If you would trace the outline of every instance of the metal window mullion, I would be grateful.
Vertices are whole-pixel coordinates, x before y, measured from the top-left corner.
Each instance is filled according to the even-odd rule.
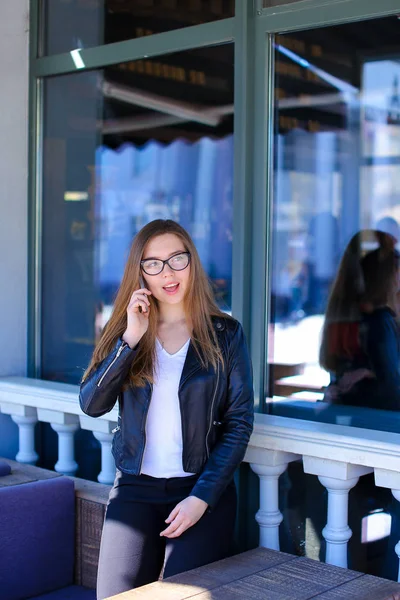
[[[232,42],[234,38],[234,30],[235,18],[230,18],[213,22],[119,42],[80,50],[79,55],[83,62],[84,67],[77,69],[70,52],[36,59],[33,64],[33,74],[38,77],[66,74],[89,69],[101,68],[109,65],[185,51],[212,45]]]
[[[38,6],[37,2],[31,2],[30,9],[29,71],[29,110],[28,161],[27,207],[28,215],[28,253],[27,257],[28,267],[27,273],[28,283],[28,320],[27,343],[27,371],[29,376],[39,377],[41,368],[41,236],[41,185],[42,177],[41,173],[42,153],[42,104],[43,84],[42,80],[36,78],[33,73],[33,66],[35,62],[38,44],[39,29]]]
[[[398,14],[400,9],[400,0],[365,0],[304,0],[297,3],[263,9],[259,22],[266,32],[287,32],[334,25]]]
[[[35,232],[35,247],[33,256],[35,263],[34,267],[35,271],[35,279],[34,300],[35,312],[34,316],[35,330],[34,367],[35,377],[40,377],[41,373],[42,333],[42,243],[43,217],[42,202],[43,190],[42,186],[43,174],[43,114],[44,80],[39,78],[35,80],[36,96],[35,106],[36,122],[34,135],[35,151],[34,161],[31,168],[35,169],[35,176],[33,181],[36,201],[32,202],[35,212],[33,220],[33,224]]]
[[[271,227],[273,191],[274,94],[274,73],[272,36],[267,36],[257,19],[255,39],[255,89],[253,147],[253,175],[252,240],[251,252],[252,256],[251,306],[251,351],[254,373],[255,407],[260,412],[265,412],[266,406],[265,402],[268,334],[269,313],[271,246]]]
[[[254,33],[254,15],[251,5],[240,0],[236,0],[235,12],[236,16],[235,39],[234,69],[234,155],[233,178],[233,215],[232,276],[232,313],[242,324],[246,334],[250,340],[250,284],[251,254],[248,250],[251,240],[252,173],[252,157],[253,149],[252,140],[253,118],[254,88],[254,55],[252,42]]]
[[[36,33],[35,42],[33,46],[32,45],[33,57],[35,59],[44,56],[45,51],[46,37],[46,20],[44,16],[45,14],[45,0],[31,0],[31,10],[35,10],[36,28],[37,28]]]

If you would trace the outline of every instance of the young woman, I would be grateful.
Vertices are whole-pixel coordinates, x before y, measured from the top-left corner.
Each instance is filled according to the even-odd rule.
[[[390,410],[400,410],[400,332],[398,320],[398,301],[400,264],[399,255],[395,247],[397,240],[390,234],[376,230],[362,230],[353,237],[345,251],[330,296],[326,313],[320,353],[320,365],[331,373],[332,382],[326,391],[324,400],[332,403]]]
[[[181,226],[170,220],[157,220],[146,225],[134,239],[112,315],[103,332],[81,384],[80,405],[85,414],[98,417],[110,411],[118,400],[119,409],[118,426],[112,444],[117,470],[115,482],[110,494],[102,536],[98,574],[97,591],[99,600],[168,576],[226,557],[231,552],[236,509],[236,493],[233,476],[244,455],[253,426],[253,390],[251,366],[241,325],[217,308],[206,276],[191,238]]]

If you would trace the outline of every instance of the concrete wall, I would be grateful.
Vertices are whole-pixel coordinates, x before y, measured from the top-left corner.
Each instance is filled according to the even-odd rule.
[[[28,165],[27,160],[28,136],[28,83],[29,33],[28,26],[29,0],[1,0],[0,5],[0,178],[0,376],[9,375],[25,375],[27,366],[27,186]],[[0,414],[0,455],[14,458],[18,448],[18,428],[9,416]]]
[[[26,371],[27,337],[27,185],[28,165],[27,160],[28,138],[28,103],[29,15],[29,0],[1,0],[0,5],[0,188],[0,376],[9,375],[24,375]]]

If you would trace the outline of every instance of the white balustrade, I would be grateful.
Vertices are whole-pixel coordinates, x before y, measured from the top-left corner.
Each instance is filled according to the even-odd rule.
[[[254,431],[252,435],[245,459],[260,478],[260,509],[256,517],[260,525],[260,544],[273,548],[279,548],[278,532],[281,516],[277,502],[278,481],[279,475],[285,471],[288,462],[302,457],[305,472],[317,476],[328,492],[328,506],[327,523],[323,531],[327,544],[326,562],[343,567],[347,567],[347,548],[351,533],[348,523],[348,499],[350,489],[356,485],[360,477],[375,471],[376,485],[390,488],[394,496],[400,500],[400,454],[398,450],[400,439],[398,434],[331,424],[304,421],[267,415],[256,415]],[[400,541],[395,549],[400,559]],[[381,464],[387,467],[384,479]],[[271,456],[275,456],[275,462],[271,465]],[[287,459],[281,458],[286,453]]]
[[[266,415],[256,414],[255,425],[245,458],[260,480],[260,503],[256,518],[260,528],[260,545],[279,550],[279,526],[282,521],[282,514],[279,508],[279,478],[291,461],[302,460],[305,472],[316,476],[328,492],[328,506],[327,521],[323,532],[327,545],[326,562],[340,566],[347,566],[347,548],[351,533],[348,523],[348,506],[349,490],[356,485],[359,477],[374,471],[376,485],[391,489],[394,497],[400,502],[400,435],[394,433]],[[0,411],[11,416],[19,428],[19,451],[16,458],[21,462],[35,463],[38,458],[34,446],[34,430],[37,420],[49,422],[58,435],[59,445],[59,455],[55,470],[70,474],[75,473],[77,466],[74,456],[73,445],[74,434],[78,427],[92,432],[101,445],[101,471],[98,477],[99,482],[112,484],[115,474],[115,464],[111,452],[113,432],[118,420],[117,408],[99,418],[94,419],[82,413],[78,400],[78,386],[18,377],[0,378]],[[395,549],[400,561],[400,540]]]
[[[34,448],[34,428],[36,421],[49,422],[58,435],[58,459],[55,468],[58,472],[70,475],[74,475],[78,467],[74,455],[74,435],[79,426],[93,432],[108,434],[115,428],[118,417],[117,407],[105,415],[96,419],[87,416],[82,413],[78,402],[79,386],[49,381],[20,377],[0,378],[0,412],[11,415],[13,419],[19,426],[19,451],[15,459],[21,462],[36,462],[38,457]],[[112,482],[111,474],[113,459],[110,451],[111,443],[109,437],[101,442],[102,454],[102,469],[98,479],[108,483]]]

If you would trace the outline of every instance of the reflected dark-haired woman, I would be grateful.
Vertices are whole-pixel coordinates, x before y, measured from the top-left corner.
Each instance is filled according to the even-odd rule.
[[[157,220],[146,225],[134,239],[112,315],[101,336],[81,385],[80,404],[86,414],[98,417],[110,411],[118,401],[119,409],[118,427],[112,444],[118,473],[110,494],[102,537],[98,571],[97,592],[99,600],[157,580],[162,572],[166,577],[225,557],[231,553],[236,510],[236,495],[233,476],[244,455],[253,426],[253,391],[251,365],[242,328],[238,322],[218,309],[194,244],[187,232],[174,221]]]
[[[395,247],[397,240],[389,234],[378,230],[362,230],[353,237],[345,251],[328,301],[320,351],[320,363],[331,375],[332,381],[326,391],[324,400],[331,403],[390,410],[400,410],[400,331],[397,317],[398,313],[399,270],[400,264],[399,255]]]
[[[360,230],[350,241],[343,255],[328,301],[320,351],[320,364],[331,374],[331,382],[325,392],[324,401],[331,404],[354,407],[352,411],[345,410],[346,418],[351,414],[351,424],[361,422],[363,427],[391,430],[398,428],[392,415],[384,411],[400,411],[400,330],[398,320],[399,271],[400,261],[396,247],[397,239],[389,233],[379,230]],[[350,568],[396,580],[398,567],[394,547],[399,538],[399,509],[389,489],[375,487],[374,474],[363,475],[350,493],[349,512],[349,524],[353,534],[349,542]],[[391,530],[382,535],[382,539],[369,539],[366,522],[376,511],[391,516]],[[341,406],[327,407],[337,419]]]

